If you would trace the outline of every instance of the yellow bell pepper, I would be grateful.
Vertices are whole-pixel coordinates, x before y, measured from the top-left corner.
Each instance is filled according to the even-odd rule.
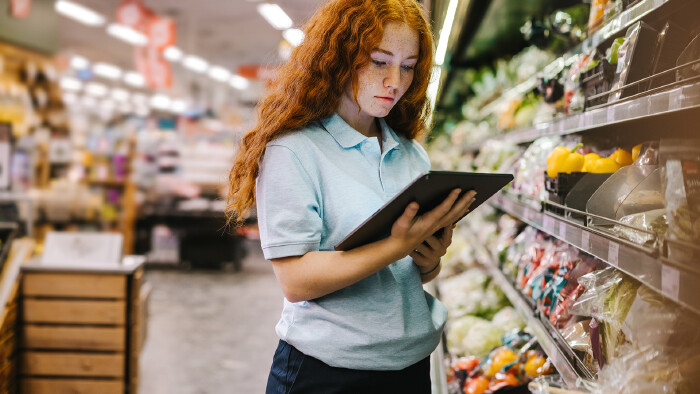
[[[617,162],[610,158],[600,158],[595,161],[590,170],[591,173],[613,173],[622,167]]]
[[[578,172],[583,168],[584,162],[584,155],[574,152],[584,144],[579,143],[574,148],[570,150],[565,147],[556,147],[547,160],[547,174],[551,177],[556,177],[558,173],[562,172],[565,173]]]
[[[584,155],[584,163],[583,167],[581,171],[584,172],[591,172],[591,171],[596,160],[601,158],[598,154],[594,153],[591,153]]]
[[[632,161],[635,163],[641,152],[641,144],[634,146],[632,150]]]
[[[617,149],[613,154],[609,156],[609,158],[615,161],[618,165],[622,166],[626,166],[632,164],[634,160],[633,159],[631,153],[623,149]]]

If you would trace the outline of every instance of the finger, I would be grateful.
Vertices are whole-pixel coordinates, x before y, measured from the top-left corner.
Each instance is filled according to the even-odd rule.
[[[415,202],[410,202],[412,203],[408,204],[403,213],[395,223],[405,228],[408,228],[415,218],[418,212],[419,208],[419,204]]]
[[[414,263],[420,266],[427,266],[429,262],[429,259],[422,255],[416,252],[412,253],[408,255],[413,259]]]
[[[452,226],[448,226],[444,228],[443,234],[441,238],[440,237],[440,241],[445,249],[447,249],[450,245],[452,240],[454,225]]]
[[[455,204],[450,211],[448,215],[446,215],[444,226],[446,227],[454,224],[467,214],[469,212],[471,205],[475,202],[475,197],[468,199],[462,199]]]
[[[424,243],[419,244],[414,250],[414,252],[418,252],[419,253],[423,256],[428,257],[432,255],[432,251],[431,248]]]
[[[425,241],[430,247],[434,252],[438,252],[438,253],[445,247],[442,243],[438,238],[434,236],[429,236]]]
[[[461,189],[454,189],[442,203],[432,210],[426,215],[432,220],[438,220],[446,215],[450,210],[461,193]]]

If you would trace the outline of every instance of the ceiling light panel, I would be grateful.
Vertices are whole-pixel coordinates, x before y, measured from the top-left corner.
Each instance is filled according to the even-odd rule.
[[[128,100],[130,95],[128,91],[124,89],[119,88],[115,88],[111,90],[111,97],[115,100],[120,102],[124,102]]]
[[[183,52],[177,47],[172,46],[167,48],[166,48],[163,54],[166,59],[173,62],[176,62],[181,60],[183,56]]]
[[[106,86],[95,82],[90,82],[92,83],[88,83],[85,87],[85,91],[86,93],[96,97],[101,97],[107,94],[108,90]]]
[[[54,5],[54,9],[60,14],[67,17],[89,26],[95,26],[95,27],[104,25],[106,21],[104,16],[84,6],[74,2],[65,0],[58,0]]]
[[[145,85],[145,81],[144,77],[140,74],[136,72],[131,71],[124,74],[124,82],[132,86],[138,87],[142,87]]]
[[[69,91],[77,91],[81,89],[82,87],[82,82],[79,80],[74,78],[68,77],[64,77],[60,79],[59,84],[61,88],[61,89]]]
[[[238,75],[233,75],[230,80],[230,85],[236,89],[241,90],[247,89],[249,85],[249,81],[245,78]]]
[[[291,19],[282,9],[279,5],[275,4],[268,3],[258,4],[257,9],[258,11],[268,23],[278,30],[283,30],[288,29],[292,27],[293,23]]]
[[[288,29],[283,32],[283,36],[285,40],[295,47],[299,46],[305,37],[303,32],[299,29],[291,28],[293,29]]]
[[[231,75],[230,71],[222,67],[218,66],[214,66],[209,69],[209,70],[208,74],[211,78],[221,82],[225,82],[228,81],[231,76]]]
[[[89,61],[85,58],[81,56],[77,55],[73,55],[71,58],[70,62],[70,66],[75,69],[82,70],[80,69],[85,69],[89,67]]]
[[[145,46],[148,42],[147,37],[143,34],[129,27],[120,24],[112,23],[107,28],[107,32],[112,36],[133,45],[140,46]]]
[[[183,65],[187,68],[198,73],[202,73],[206,72],[209,66],[207,61],[199,57],[192,55],[190,55],[185,57],[183,61]]]
[[[150,104],[153,108],[159,109],[166,110],[170,108],[171,102],[170,98],[162,94],[157,94],[151,97]]]
[[[122,70],[118,67],[111,64],[98,62],[98,63],[94,64],[93,68],[93,72],[97,75],[106,78],[115,80],[121,78],[122,74],[123,74]]]

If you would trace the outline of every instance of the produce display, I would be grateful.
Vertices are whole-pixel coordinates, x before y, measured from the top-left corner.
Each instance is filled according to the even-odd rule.
[[[510,305],[504,294],[480,266],[489,263],[492,257],[486,248],[474,248],[472,242],[478,239],[480,244],[494,250],[510,245],[521,223],[506,215],[496,215],[493,209],[485,205],[473,213],[470,221],[465,221],[456,228],[452,244],[443,260],[444,268],[438,280],[438,294],[448,310],[448,322],[446,328],[448,359],[448,386],[451,393],[492,393],[507,387],[522,386],[535,377],[554,372],[551,365],[533,337],[527,330],[521,317]]]

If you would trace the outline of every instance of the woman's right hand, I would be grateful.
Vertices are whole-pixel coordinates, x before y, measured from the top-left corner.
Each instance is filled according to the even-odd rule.
[[[432,210],[422,215],[417,216],[419,205],[415,202],[410,203],[406,208],[403,214],[393,224],[390,237],[398,241],[406,255],[412,252],[429,237],[435,233],[440,229],[452,225],[467,214],[476,194],[476,191],[470,191],[457,200],[461,191],[460,189],[454,189],[442,203]]]

